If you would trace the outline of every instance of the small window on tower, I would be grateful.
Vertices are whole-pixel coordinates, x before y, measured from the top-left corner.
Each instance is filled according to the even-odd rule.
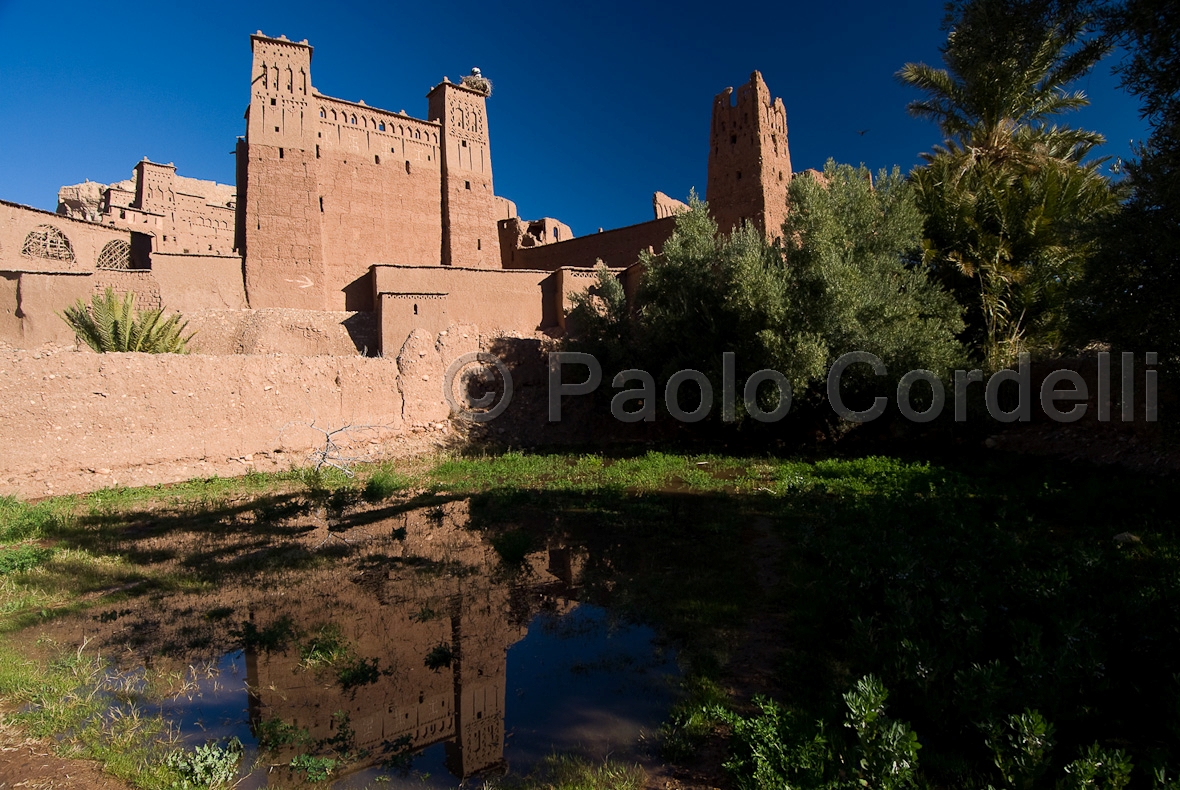
[[[471,188],[471,182],[469,181],[465,181],[465,188],[468,190],[472,189]]]
[[[315,155],[317,159],[321,157],[320,150],[320,146],[317,144],[315,147]]]
[[[375,155],[374,157],[375,161],[375,164],[380,165],[380,159],[379,155]]]
[[[319,207],[322,214],[324,211],[324,203],[323,198],[321,195],[319,198]]]
[[[467,141],[464,140],[460,142],[462,147],[467,147]]]
[[[481,250],[482,248],[482,241],[481,239],[477,239],[477,250]]]
[[[276,126],[275,125],[274,130],[276,133],[280,131],[280,127]]]
[[[742,175],[741,171],[737,171],[736,176],[737,180],[741,180],[742,176]]]
[[[284,158],[284,149],[280,147],[279,150],[279,158],[282,159]]]
[[[271,98],[270,101],[271,106],[276,106],[276,100],[275,98]]]
[[[737,140],[737,136],[735,135],[731,135],[731,144],[736,144]]]
[[[413,314],[416,315],[418,314],[418,305],[414,303],[413,308]]]
[[[411,174],[411,162],[408,160],[406,160],[405,165],[405,169],[407,174]]]

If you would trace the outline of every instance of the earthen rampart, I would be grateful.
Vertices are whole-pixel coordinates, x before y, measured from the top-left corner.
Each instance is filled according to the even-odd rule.
[[[637,262],[642,251],[648,250],[659,252],[675,228],[675,216],[668,217],[554,243],[511,250],[503,264],[506,269],[535,269],[552,271],[562,267],[591,268],[600,260],[612,268],[626,268]],[[506,228],[507,222],[501,222],[501,228]]]
[[[356,454],[366,456],[371,441],[387,437],[403,429],[396,360],[358,357],[232,356],[60,353],[50,355],[5,349],[0,352],[0,494],[32,495],[94,489],[120,481],[169,482],[200,475],[204,461],[210,470],[223,469],[228,458],[241,461],[241,471],[286,459],[303,464],[308,450],[321,445],[324,437],[308,427],[338,428],[346,424],[382,426],[380,431],[338,438],[360,442]]]
[[[561,295],[554,272],[526,270],[511,271],[452,267],[409,267],[381,265],[372,267],[381,321],[382,354],[396,354],[412,331],[418,327],[436,333],[455,321],[477,324],[483,332],[513,332],[528,336],[547,329],[556,329],[561,319],[557,307]]]

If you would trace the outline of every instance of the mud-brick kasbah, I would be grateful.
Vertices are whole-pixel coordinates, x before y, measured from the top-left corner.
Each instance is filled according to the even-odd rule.
[[[554,218],[521,219],[512,201],[494,191],[488,86],[478,69],[454,83],[445,78],[426,95],[425,120],[321,94],[312,86],[312,45],[259,33],[249,37],[252,55],[244,134],[236,144],[236,186],[181,176],[173,163],[137,162],[129,180],[107,185],[87,181],[60,189],[56,214],[0,200],[0,473],[0,494],[38,495],[283,466],[323,443],[322,429],[373,425],[355,452],[376,454],[389,444],[449,431],[441,375],[453,358],[509,338],[536,343],[563,335],[571,294],[590,287],[600,261],[615,271],[630,296],[638,283],[642,251],[660,252],[685,204],[656,191],[651,221],[574,238],[569,226]],[[772,236],[782,226],[791,174],[785,110],[755,71],[748,83],[715,96],[709,133],[706,199],[722,230],[749,220]],[[182,312],[196,353],[185,355],[99,354],[79,349],[60,312],[107,289],[136,293],[136,305]]]

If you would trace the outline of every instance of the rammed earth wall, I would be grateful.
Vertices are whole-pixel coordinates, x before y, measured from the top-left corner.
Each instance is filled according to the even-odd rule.
[[[250,468],[272,469],[305,462],[309,450],[323,444],[323,437],[307,425],[336,428],[346,424],[377,426],[381,429],[339,438],[352,441],[354,455],[379,454],[382,441],[404,430],[397,360],[376,358],[236,355],[232,356],[113,354],[65,351],[47,355],[7,348],[0,355],[0,495],[30,496],[97,489],[108,485],[177,481],[203,475],[241,473]]]

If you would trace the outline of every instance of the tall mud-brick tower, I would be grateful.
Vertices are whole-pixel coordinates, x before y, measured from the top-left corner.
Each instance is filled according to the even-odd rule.
[[[246,290],[251,308],[284,307],[325,310],[325,283],[319,206],[314,204],[317,193],[315,170],[316,137],[319,125],[311,110],[312,92],[310,73],[312,46],[280,38],[274,39],[259,34],[251,36],[253,62],[245,144],[238,145],[239,205],[244,208],[239,224],[244,237]]]
[[[442,264],[460,267],[499,268],[501,264],[497,224],[502,212],[501,202],[494,196],[485,93],[445,80],[428,93],[430,120],[441,123],[442,205]]]
[[[781,99],[772,99],[769,90],[760,73],[754,71],[748,84],[737,88],[736,104],[731,101],[733,89],[729,88],[715,97],[712,115],[706,198],[721,231],[726,233],[746,220],[751,220],[773,242],[779,242],[786,213],[788,187],[792,173],[787,140],[786,112]]]

